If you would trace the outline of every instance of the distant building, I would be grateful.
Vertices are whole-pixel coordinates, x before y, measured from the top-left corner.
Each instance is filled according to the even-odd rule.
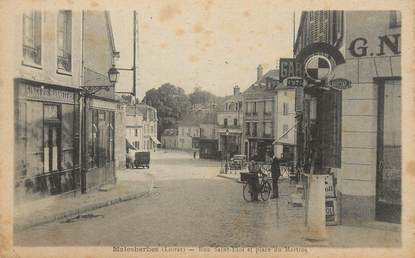
[[[142,142],[140,150],[145,151],[156,151],[158,145],[161,145],[161,143],[157,138],[157,126],[158,122],[157,111],[155,108],[145,104],[136,104],[137,109],[142,115],[143,119]]]
[[[199,143],[200,131],[200,123],[198,118],[193,114],[189,114],[182,120],[178,122],[178,148],[184,150],[195,150],[199,148],[198,141]]]
[[[230,157],[235,154],[241,154],[242,148],[242,138],[243,116],[243,98],[238,85],[233,88],[233,95],[226,98],[222,109],[217,112],[218,136],[218,151],[224,154],[226,151]]]
[[[274,134],[275,138],[274,145],[274,153],[280,158],[282,153],[284,160],[295,161],[296,147],[297,141],[296,106],[296,88],[289,87],[285,87],[280,84],[276,89],[275,100],[274,100],[276,108],[274,114],[275,123],[274,124]]]
[[[257,81],[242,93],[243,98],[244,114],[243,118],[244,120],[242,139],[242,153],[246,155],[250,159],[255,158],[261,161],[265,161],[272,154],[272,143],[274,139],[274,130],[275,124],[274,115],[276,107],[275,100],[275,89],[278,85],[279,77],[278,70],[274,69],[269,71],[263,75],[263,69],[260,64],[257,69]]]
[[[169,149],[177,149],[178,147],[178,138],[177,129],[165,129],[161,135],[161,140],[162,148]]]
[[[139,151],[143,151],[144,149],[144,130],[143,114],[142,114],[137,106],[133,104],[128,104],[126,107],[126,121],[125,125],[126,137],[127,142],[132,145]]]

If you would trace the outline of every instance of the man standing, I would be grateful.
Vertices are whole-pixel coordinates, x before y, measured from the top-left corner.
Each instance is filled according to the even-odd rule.
[[[274,199],[279,197],[278,190],[278,180],[281,174],[280,171],[280,161],[276,156],[275,154],[274,154],[271,165],[271,169],[272,181],[273,194],[270,199]]]

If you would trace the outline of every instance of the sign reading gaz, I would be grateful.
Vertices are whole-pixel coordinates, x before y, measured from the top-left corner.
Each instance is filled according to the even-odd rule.
[[[302,78],[303,76],[303,65],[300,63],[295,61],[297,60],[293,58],[281,58],[279,64],[279,78],[281,82],[286,78],[289,77],[298,77]]]

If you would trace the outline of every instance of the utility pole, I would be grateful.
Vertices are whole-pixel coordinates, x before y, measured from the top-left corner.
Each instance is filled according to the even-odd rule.
[[[136,42],[137,38],[137,13],[134,9],[133,14],[133,95],[135,99],[136,97],[136,73],[137,69],[136,64],[136,60],[137,50],[136,52],[137,44]]]

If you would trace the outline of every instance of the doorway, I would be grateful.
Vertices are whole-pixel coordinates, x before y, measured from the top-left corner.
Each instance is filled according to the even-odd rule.
[[[376,219],[382,221],[396,223],[401,223],[401,79],[397,80],[386,80],[378,81],[378,116],[377,157],[376,192]]]

